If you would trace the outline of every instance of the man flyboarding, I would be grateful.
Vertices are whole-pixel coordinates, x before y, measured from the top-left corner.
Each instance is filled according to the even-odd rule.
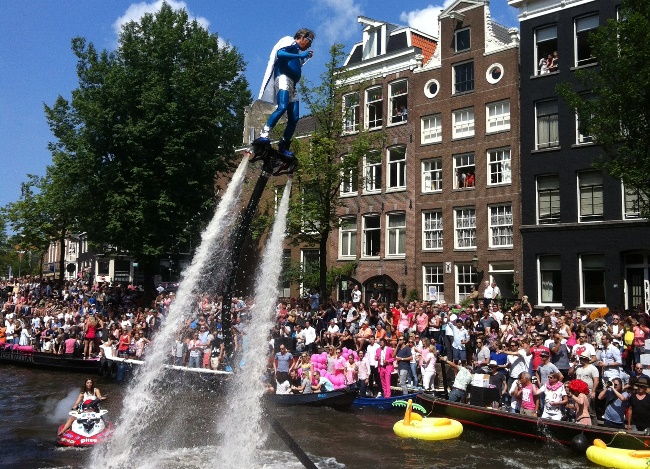
[[[273,48],[258,99],[278,105],[276,109],[270,116],[259,137],[255,139],[254,143],[270,144],[269,134],[286,111],[288,120],[282,139],[278,142],[278,152],[290,159],[295,157],[289,150],[291,140],[299,118],[299,103],[295,88],[301,76],[301,69],[304,63],[313,56],[313,51],[307,50],[311,45],[315,37],[314,33],[308,29],[304,28],[297,31],[293,38],[287,36],[281,39]]]

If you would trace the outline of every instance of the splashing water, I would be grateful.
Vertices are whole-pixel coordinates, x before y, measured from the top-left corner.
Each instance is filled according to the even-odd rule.
[[[260,380],[266,369],[268,353],[268,343],[266,339],[273,324],[278,293],[278,282],[282,267],[283,247],[292,180],[288,179],[265,251],[256,281],[255,294],[256,303],[251,320],[246,330],[246,335],[251,339],[246,342],[244,353],[245,366],[234,377],[226,406],[217,427],[218,431],[224,434],[220,455],[222,467],[261,467],[260,448],[266,439],[266,434],[261,425],[262,413],[260,402],[264,389]]]
[[[237,210],[249,158],[245,156],[233,176],[212,220],[202,235],[202,240],[188,269],[183,272],[183,277],[175,300],[171,305],[166,318],[147,351],[147,359],[144,366],[135,375],[128,389],[121,414],[115,425],[115,432],[107,445],[94,447],[90,466],[96,468],[124,468],[137,466],[142,467],[142,462],[162,449],[166,439],[159,439],[149,435],[154,428],[159,432],[161,425],[167,426],[175,424],[174,418],[166,422],[157,418],[157,413],[166,405],[179,406],[178,402],[166,402],[162,391],[157,388],[157,383],[163,374],[165,361],[184,320],[194,314],[196,307],[196,295],[200,288],[206,285],[206,277],[210,277],[213,285],[217,285],[224,279],[219,277],[212,267],[224,263],[228,245],[227,238],[233,223],[238,218],[233,215]],[[173,431],[169,429],[166,434],[173,439]]]

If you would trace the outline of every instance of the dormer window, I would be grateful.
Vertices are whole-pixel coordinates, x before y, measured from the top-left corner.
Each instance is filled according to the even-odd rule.
[[[455,52],[462,52],[466,51],[470,49],[470,27],[464,28],[456,31],[455,34],[454,47],[455,45]]]
[[[382,53],[382,47],[383,43],[382,39],[383,27],[377,27],[379,28],[370,29],[367,33],[364,44],[363,58],[364,60],[376,57]]]

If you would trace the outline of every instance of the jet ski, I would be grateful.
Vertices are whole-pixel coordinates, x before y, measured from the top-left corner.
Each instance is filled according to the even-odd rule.
[[[80,447],[93,446],[106,440],[112,433],[114,428],[112,423],[106,421],[105,417],[108,411],[103,409],[99,409],[98,405],[90,406],[80,405],[77,409],[69,412],[69,415],[75,419],[70,428],[65,432],[57,436],[57,444],[63,446]],[[65,423],[58,428],[58,433],[62,430],[65,425]]]

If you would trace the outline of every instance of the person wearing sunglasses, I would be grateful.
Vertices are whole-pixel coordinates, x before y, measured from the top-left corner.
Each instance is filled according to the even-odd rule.
[[[309,50],[315,37],[314,31],[304,28],[296,32],[293,38],[287,36],[282,39],[273,47],[258,99],[278,106],[269,117],[260,135],[254,142],[269,144],[271,131],[286,112],[287,116],[287,124],[282,138],[278,144],[278,152],[289,158],[295,157],[289,150],[291,139],[299,119],[299,104],[296,92],[296,87],[301,77],[302,66],[313,56],[313,51]]]

